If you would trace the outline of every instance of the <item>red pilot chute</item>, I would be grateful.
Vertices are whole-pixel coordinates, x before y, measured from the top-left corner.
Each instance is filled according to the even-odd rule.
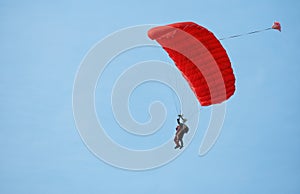
[[[278,22],[274,22],[273,26],[270,28],[275,29],[281,32],[281,24]]]

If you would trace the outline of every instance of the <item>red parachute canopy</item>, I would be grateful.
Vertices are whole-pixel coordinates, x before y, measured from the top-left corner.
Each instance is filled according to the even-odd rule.
[[[181,22],[162,26],[154,27],[148,31],[148,35],[152,40],[156,40],[160,44],[173,60],[180,71],[189,84],[202,106],[207,106],[223,102],[232,96],[235,91],[235,79],[229,58],[225,50],[219,41],[214,35],[214,34],[203,27],[192,22]]]

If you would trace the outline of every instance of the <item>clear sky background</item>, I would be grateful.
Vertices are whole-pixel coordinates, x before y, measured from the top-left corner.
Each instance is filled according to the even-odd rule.
[[[136,1],[19,1],[1,0],[0,5],[0,57],[0,193],[158,193],[274,193],[300,193],[300,137],[299,114],[300,84],[299,80],[300,32],[300,1],[281,1],[277,0],[259,1]],[[282,23],[282,32],[270,31],[255,35],[222,41],[232,62],[236,78],[236,93],[227,103],[227,113],[221,135],[211,151],[203,157],[198,156],[198,149],[209,119],[210,108],[201,109],[199,127],[192,143],[178,158],[167,165],[156,169],[138,172],[118,169],[103,162],[93,155],[84,144],[75,126],[72,110],[72,92],[74,80],[81,61],[93,45],[114,31],[130,26],[144,24],[167,24],[180,21],[193,21],[210,29],[218,38],[250,31],[270,27],[276,19]],[[150,59],[154,57],[171,62],[163,51],[157,48],[153,53],[146,49],[137,57],[133,52],[112,62],[112,65],[134,62],[138,59]],[[134,102],[146,107],[141,99],[148,99],[149,94],[137,91],[132,97],[133,115],[140,116],[136,120],[147,121],[147,109],[134,109]],[[145,143],[134,136],[133,141],[122,142],[122,135],[117,135],[113,138],[129,147],[143,148]],[[158,137],[146,146],[160,145],[164,140]],[[146,83],[143,87],[153,90],[161,85]],[[169,126],[176,126],[175,117],[168,116]],[[167,108],[174,109],[167,98],[162,98]],[[116,126],[114,119],[106,120],[106,126]],[[95,95],[101,97],[101,87]],[[107,75],[107,83],[112,82]],[[98,106],[103,103],[97,100]],[[109,115],[111,110],[105,109]]]

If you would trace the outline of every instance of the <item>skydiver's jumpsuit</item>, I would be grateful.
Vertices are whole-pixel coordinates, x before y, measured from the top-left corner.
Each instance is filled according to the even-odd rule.
[[[176,145],[175,149],[176,148],[180,148],[178,147],[182,148],[183,146],[183,141],[182,139],[185,132],[185,130],[183,130],[184,125],[181,123],[180,122],[180,118],[177,119],[178,126],[176,128],[176,132],[175,136],[174,141]],[[179,143],[180,141],[180,145]]]

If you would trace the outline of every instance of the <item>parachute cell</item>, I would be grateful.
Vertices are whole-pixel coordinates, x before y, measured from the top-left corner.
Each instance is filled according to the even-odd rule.
[[[175,63],[175,64],[189,84],[202,106],[208,106],[214,104],[221,103],[231,97],[235,91],[235,79],[229,58],[225,50],[218,39],[214,35],[214,34],[205,28],[193,22],[181,22],[162,26],[154,27],[148,31],[148,35],[152,40],[156,40],[170,56]]]

